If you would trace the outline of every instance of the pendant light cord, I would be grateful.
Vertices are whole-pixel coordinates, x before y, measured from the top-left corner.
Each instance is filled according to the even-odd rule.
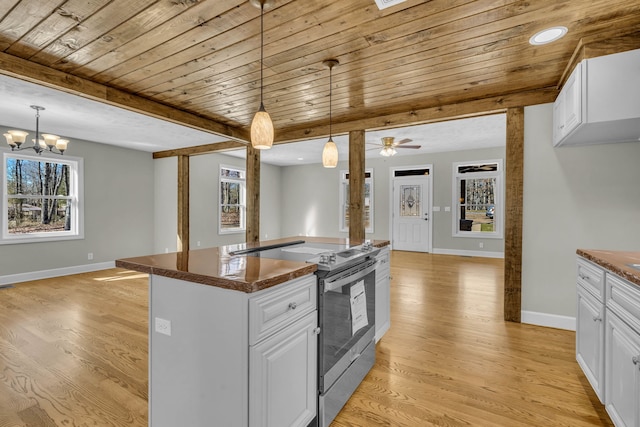
[[[260,92],[261,108],[263,108],[263,57],[264,37],[263,24],[264,4],[264,0],[262,0],[261,3],[261,38],[260,67],[261,65],[260,72]]]
[[[330,69],[330,134],[329,138],[332,139],[332,70],[333,66],[331,66]]]

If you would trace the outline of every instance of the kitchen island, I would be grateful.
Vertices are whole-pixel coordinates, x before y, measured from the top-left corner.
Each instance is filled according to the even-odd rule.
[[[584,373],[614,423],[618,427],[640,426],[640,252],[631,252],[578,249],[577,254],[577,308],[576,331],[576,358]]]
[[[163,254],[117,260],[116,266],[149,274],[149,425],[156,427],[181,425],[200,426],[218,425],[231,426],[305,426],[315,419],[317,410],[317,340],[318,328],[316,264],[235,253],[261,246],[292,242],[302,238],[295,237],[250,244],[241,244],[179,253]],[[303,237],[306,242],[322,245],[352,247],[347,239],[315,238]],[[372,241],[372,247],[385,247],[389,241]]]

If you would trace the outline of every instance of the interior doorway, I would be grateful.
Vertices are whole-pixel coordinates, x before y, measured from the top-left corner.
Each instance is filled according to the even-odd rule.
[[[432,225],[431,218],[432,194],[432,182],[431,175],[432,165],[422,165],[399,168],[392,168],[391,173],[391,187],[392,199],[390,216],[391,220],[391,248],[396,250],[419,252],[432,252]]]

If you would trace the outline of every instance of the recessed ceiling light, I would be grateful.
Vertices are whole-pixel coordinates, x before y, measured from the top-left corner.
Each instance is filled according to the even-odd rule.
[[[302,157],[298,157],[297,159],[298,161],[302,161],[305,159]]]
[[[534,35],[529,39],[529,43],[533,45],[542,45],[553,42],[563,37],[567,33],[568,29],[563,26],[557,26],[540,31]]]

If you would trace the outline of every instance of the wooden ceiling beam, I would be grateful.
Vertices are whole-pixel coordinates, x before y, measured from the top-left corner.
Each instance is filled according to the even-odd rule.
[[[549,87],[537,90],[503,95],[452,104],[440,105],[427,108],[384,114],[378,114],[371,112],[366,119],[347,120],[332,124],[332,131],[334,135],[347,133],[351,131],[360,129],[373,130],[396,128],[405,126],[432,123],[455,119],[472,117],[503,112],[509,108],[548,103],[554,101],[558,93],[557,87]],[[276,144],[326,137],[329,133],[328,125],[311,127],[282,129],[276,131]]]
[[[224,142],[195,146],[179,149],[166,150],[153,153],[153,158],[155,159],[179,156],[189,156],[206,154],[214,152],[218,152],[232,150],[240,148],[246,148],[248,144],[232,141],[228,141]]]
[[[234,127],[152,101],[148,99],[97,83],[7,54],[0,52],[0,74],[6,75],[82,97],[149,116],[206,132],[227,136],[232,139],[243,141],[249,141],[248,130]]]

